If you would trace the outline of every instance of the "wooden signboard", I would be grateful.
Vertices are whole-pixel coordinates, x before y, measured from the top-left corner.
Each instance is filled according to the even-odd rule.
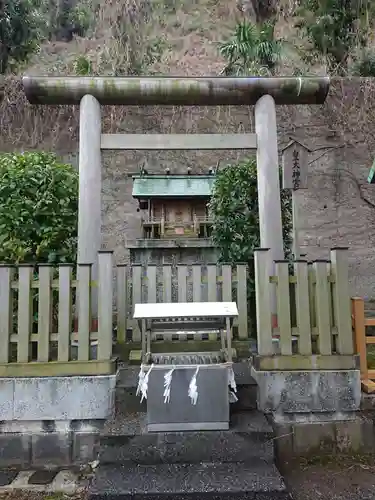
[[[307,178],[308,156],[310,150],[305,146],[297,141],[293,140],[283,149],[282,154],[283,189],[289,189],[293,190],[302,189],[307,189]]]

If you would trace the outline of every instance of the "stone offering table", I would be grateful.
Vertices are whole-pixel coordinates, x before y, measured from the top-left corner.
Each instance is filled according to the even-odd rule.
[[[167,432],[193,430],[224,430],[229,428],[229,401],[230,393],[229,386],[232,381],[232,352],[231,343],[233,319],[238,315],[237,304],[230,302],[135,304],[134,319],[139,320],[142,337],[142,361],[140,379],[147,377],[147,428],[149,432],[165,431]],[[152,354],[152,339],[158,333],[167,333],[171,335],[189,335],[198,336],[209,333],[220,333],[221,348],[219,352],[170,353]],[[197,399],[188,396],[195,379],[196,385]],[[167,383],[168,373],[172,379]],[[169,386],[169,397],[165,393]]]

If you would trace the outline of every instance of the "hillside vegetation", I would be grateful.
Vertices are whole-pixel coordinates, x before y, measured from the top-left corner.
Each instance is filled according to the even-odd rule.
[[[96,75],[132,75],[153,74],[196,75],[238,74],[257,75],[280,74],[288,75],[317,74],[375,76],[375,52],[372,41],[375,15],[375,2],[368,0],[6,0],[0,4],[0,72],[4,74],[25,72],[43,74]]]

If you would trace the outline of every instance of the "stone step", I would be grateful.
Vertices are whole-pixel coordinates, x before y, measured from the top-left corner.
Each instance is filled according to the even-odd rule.
[[[196,500],[289,500],[290,498],[283,480],[276,468],[273,464],[265,464],[252,465],[240,463],[221,464],[202,463],[204,464],[162,464],[154,466],[120,465],[99,465],[88,491],[88,500],[131,500],[135,499],[140,500]]]
[[[164,463],[191,463],[210,462],[214,463],[229,462],[252,462],[263,461],[272,463],[274,459],[273,431],[262,413],[255,411],[232,414],[231,419],[230,429],[226,431],[214,431],[164,432],[146,433],[146,414],[124,415],[116,415],[112,420],[107,422],[101,434],[99,459],[102,464],[132,463],[146,465],[154,465]]]

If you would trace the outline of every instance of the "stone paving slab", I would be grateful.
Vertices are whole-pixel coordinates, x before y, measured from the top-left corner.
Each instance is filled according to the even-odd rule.
[[[57,470],[38,470],[33,473],[29,478],[28,483],[30,485],[46,485],[51,484],[57,475],[59,471]]]
[[[63,469],[39,470],[9,470],[5,469],[0,471],[0,494],[4,492],[20,490],[50,493],[62,493],[70,495],[83,491],[87,486],[87,481],[89,476],[84,474],[78,470]]]
[[[18,473],[17,471],[9,470],[0,470],[0,487],[7,486],[12,483],[15,479],[17,477]]]

